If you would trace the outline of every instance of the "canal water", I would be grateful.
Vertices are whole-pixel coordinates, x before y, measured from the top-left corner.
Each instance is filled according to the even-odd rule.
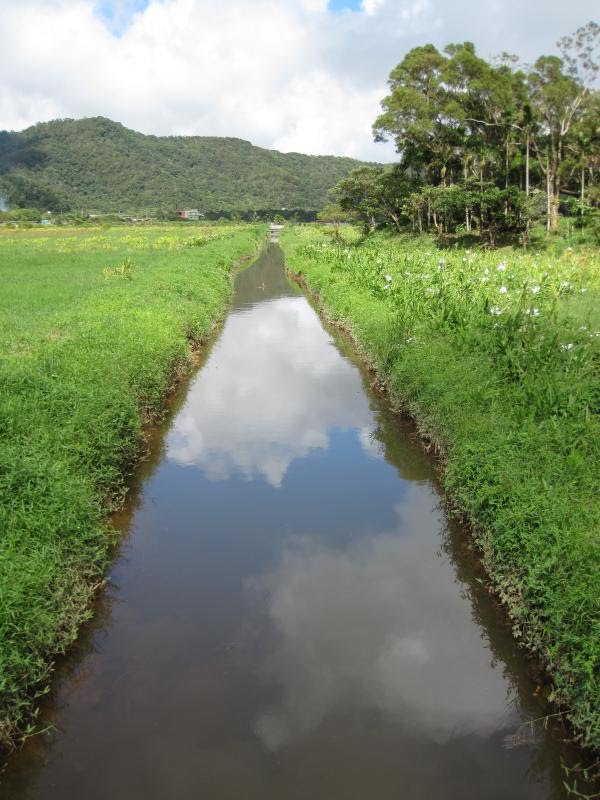
[[[306,298],[285,277],[282,252],[272,244],[254,264],[237,276],[232,310],[197,374],[176,398],[169,418],[156,434],[151,457],[139,470],[128,509],[117,520],[124,534],[95,617],[57,673],[54,692],[42,711],[47,731],[31,739],[0,778],[0,797],[15,800],[152,800],[387,799],[504,800],[562,797],[558,744],[533,720],[548,712],[497,609],[483,588],[465,532],[447,520],[430,458],[424,452],[411,424],[395,417],[373,393],[345,343],[326,330]]]

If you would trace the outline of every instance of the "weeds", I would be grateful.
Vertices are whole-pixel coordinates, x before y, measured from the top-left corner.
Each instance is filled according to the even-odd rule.
[[[132,279],[134,264],[131,258],[126,257],[119,266],[112,268],[106,268],[102,271],[105,278],[124,278],[130,280]]]
[[[581,800],[596,800],[600,797],[600,793],[593,790],[589,791],[587,787],[592,785],[596,778],[600,773],[600,759],[592,764],[584,766],[580,764],[569,766],[563,763],[561,765],[565,777],[563,784],[568,797],[578,798]]]

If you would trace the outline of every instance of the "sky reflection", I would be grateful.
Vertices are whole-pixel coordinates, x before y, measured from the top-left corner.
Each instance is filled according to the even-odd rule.
[[[225,480],[238,473],[249,479],[261,476],[274,488],[280,487],[291,462],[315,450],[327,450],[332,429],[355,429],[365,454],[376,457],[381,452],[371,436],[373,425],[372,415],[356,369],[341,358],[312,308],[303,297],[283,297],[231,314],[212,355],[192,386],[185,407],[178,416],[167,441],[167,457],[178,464],[198,467],[210,480]]]
[[[265,594],[268,619],[277,644],[261,669],[263,678],[281,686],[281,701],[257,716],[253,729],[267,750],[276,750],[314,731],[329,714],[374,709],[392,718],[415,735],[441,743],[454,737],[472,734],[486,737],[509,724],[513,715],[508,702],[509,685],[499,670],[490,668],[491,655],[479,630],[470,620],[470,609],[455,584],[454,576],[440,555],[431,493],[424,487],[413,486],[398,513],[398,530],[377,535],[338,553],[308,540],[289,546],[276,569],[254,585]]]

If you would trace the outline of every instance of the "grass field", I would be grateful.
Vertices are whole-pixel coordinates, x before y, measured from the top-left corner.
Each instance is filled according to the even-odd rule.
[[[297,228],[284,232],[282,243],[290,271],[301,274],[328,314],[348,329],[388,390],[394,403],[414,414],[424,435],[436,445],[444,460],[443,480],[453,500],[472,522],[487,570],[511,614],[515,636],[539,654],[552,676],[552,694],[586,746],[600,747],[600,503],[599,353],[600,349],[600,255],[597,250],[556,245],[541,253],[526,253],[508,248],[496,251],[438,249],[430,238],[372,236],[363,241],[355,234],[345,233],[346,241],[336,243],[331,235],[313,228]]]
[[[0,531],[0,744],[8,746],[31,725],[37,696],[45,691],[54,656],[64,650],[89,612],[89,599],[95,583],[100,579],[112,536],[106,527],[107,511],[123,497],[123,477],[139,456],[143,423],[161,413],[166,393],[177,374],[190,368],[190,340],[201,342],[223,311],[230,293],[232,266],[243,256],[255,253],[264,235],[264,227],[166,227],[143,228],[0,231]]]

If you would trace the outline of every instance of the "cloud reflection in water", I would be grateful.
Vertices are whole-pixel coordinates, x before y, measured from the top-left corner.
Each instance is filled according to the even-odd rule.
[[[358,371],[341,357],[315,313],[303,297],[283,297],[230,315],[222,334],[209,359],[192,386],[185,406],[178,415],[167,442],[167,456],[172,461],[200,468],[210,480],[224,480],[239,472],[249,479],[260,475],[273,487],[280,487],[292,460],[306,456],[310,451],[328,448],[330,430],[356,428],[359,441],[368,456],[378,456],[379,452],[370,435],[374,424]]]
[[[257,717],[253,729],[268,750],[275,750],[315,730],[328,714],[374,709],[408,728],[413,734],[442,743],[456,735],[477,734],[485,737],[507,724],[513,712],[507,708],[508,683],[498,670],[490,669],[491,655],[448,566],[438,554],[440,521],[429,489],[414,485],[403,504],[398,531],[375,536],[342,552],[327,550],[310,540],[288,548],[274,572],[258,581],[257,587],[265,593],[269,623],[278,643],[262,670],[263,678],[281,688],[281,702]]]

